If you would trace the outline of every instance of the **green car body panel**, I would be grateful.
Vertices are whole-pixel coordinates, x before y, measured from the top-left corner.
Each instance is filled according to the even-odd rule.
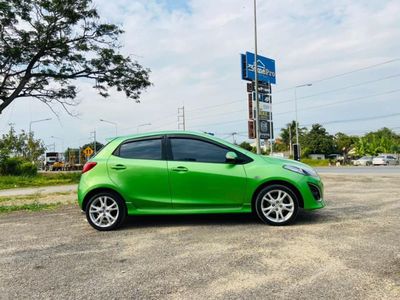
[[[323,199],[323,184],[318,176],[308,176],[285,169],[283,165],[291,165],[311,169],[306,165],[296,161],[257,155],[225,141],[206,134],[194,132],[170,131],[147,134],[118,137],[109,142],[91,161],[98,164],[88,172],[82,174],[78,189],[78,203],[81,209],[85,210],[85,205],[92,195],[101,190],[111,190],[118,193],[125,201],[128,215],[173,214],[228,213],[247,213],[252,211],[254,197],[261,188],[269,184],[278,183],[292,187],[299,199],[299,205],[306,210],[312,210],[324,207],[325,203]],[[136,159],[122,158],[113,154],[120,144],[126,141],[151,137],[165,137],[170,135],[190,137],[204,139],[226,147],[249,158],[248,163],[210,163],[185,161]],[[318,187],[321,194],[320,200],[315,199],[310,188],[310,184]],[[113,169],[117,165],[124,165],[124,169]],[[183,172],[178,170],[183,167]]]

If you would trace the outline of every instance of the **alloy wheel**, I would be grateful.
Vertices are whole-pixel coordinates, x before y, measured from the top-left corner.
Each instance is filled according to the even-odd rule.
[[[97,226],[102,228],[106,228],[111,226],[115,224],[118,219],[120,213],[118,204],[116,200],[109,196],[99,196],[93,200],[90,204],[89,209],[89,216],[91,221]]]
[[[295,210],[295,204],[293,198],[285,191],[276,189],[270,191],[265,194],[261,201],[261,210],[264,216],[270,221],[274,223],[283,223],[291,218]]]

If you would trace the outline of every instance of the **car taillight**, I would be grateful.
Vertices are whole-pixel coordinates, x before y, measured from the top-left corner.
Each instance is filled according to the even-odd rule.
[[[82,173],[82,174],[89,171],[94,168],[97,164],[97,162],[88,162],[86,163],[85,164],[83,168]]]

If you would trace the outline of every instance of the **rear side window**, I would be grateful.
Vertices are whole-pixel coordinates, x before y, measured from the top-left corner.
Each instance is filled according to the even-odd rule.
[[[127,142],[122,144],[119,149],[119,154],[117,154],[119,157],[133,159],[162,160],[162,139],[152,139],[150,140],[144,140]]]
[[[173,159],[175,161],[190,161],[197,162],[220,163],[226,163],[226,154],[229,150],[211,143],[199,140],[194,139],[182,138],[170,138],[171,147]]]

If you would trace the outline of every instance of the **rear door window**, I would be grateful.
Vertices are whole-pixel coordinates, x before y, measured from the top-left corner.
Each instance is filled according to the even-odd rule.
[[[144,140],[125,142],[119,147],[118,156],[124,158],[133,159],[162,160],[162,139],[147,139],[149,140]]]

